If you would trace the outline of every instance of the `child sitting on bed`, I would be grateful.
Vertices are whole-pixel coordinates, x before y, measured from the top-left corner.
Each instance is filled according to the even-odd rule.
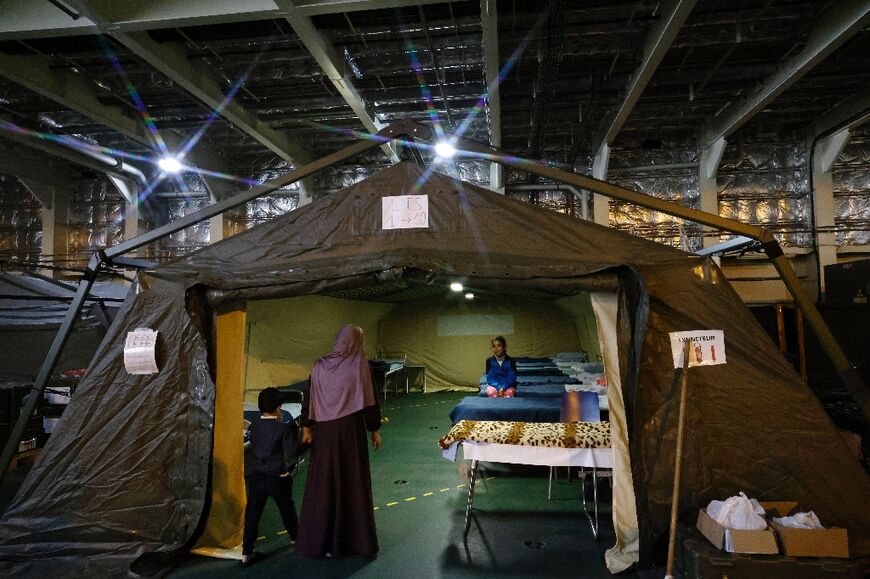
[[[493,356],[487,359],[485,369],[487,386],[486,391],[488,397],[506,397],[511,398],[515,396],[517,379],[515,362],[506,352],[507,347],[505,337],[499,336],[491,340],[491,347]]]

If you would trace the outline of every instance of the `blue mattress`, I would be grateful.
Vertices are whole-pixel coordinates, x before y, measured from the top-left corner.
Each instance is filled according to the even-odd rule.
[[[451,420],[454,424],[461,420],[517,421],[527,422],[560,422],[561,397],[525,397],[503,398],[487,398],[476,396],[468,396],[463,399],[451,410],[450,415]],[[600,422],[600,414],[598,396],[595,392],[581,392],[582,414],[583,421],[594,422]]]
[[[521,385],[525,384],[529,385],[552,384],[558,384],[579,383],[579,380],[563,374],[557,375],[517,375],[517,384]]]
[[[520,376],[567,376],[562,370],[555,366],[551,367],[527,367],[517,366],[517,375]]]
[[[527,398],[532,397],[560,397],[566,391],[564,384],[543,384],[531,386],[526,384],[518,385],[515,396]],[[483,397],[487,397],[486,389],[486,385],[482,385],[478,396]]]

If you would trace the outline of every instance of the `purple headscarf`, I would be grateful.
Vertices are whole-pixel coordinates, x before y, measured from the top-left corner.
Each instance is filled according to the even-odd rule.
[[[355,325],[346,325],[338,333],[331,352],[315,362],[311,374],[309,418],[318,421],[329,421],[349,415],[375,403],[370,369],[363,348],[363,330]]]

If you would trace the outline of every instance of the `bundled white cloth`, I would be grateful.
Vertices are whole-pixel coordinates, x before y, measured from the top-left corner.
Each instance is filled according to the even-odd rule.
[[[750,499],[741,491],[738,496],[733,496],[723,501],[712,500],[706,510],[708,515],[723,527],[730,529],[747,530],[763,530],[768,527],[764,517],[765,511],[755,499]]]
[[[592,383],[580,383],[578,384],[564,384],[565,390],[568,391],[595,392],[601,394],[606,394],[608,387]]]
[[[821,524],[818,518],[812,510],[808,512],[797,513],[793,515],[784,517],[775,517],[771,520],[779,525],[790,528],[803,529],[820,529],[824,528]]]

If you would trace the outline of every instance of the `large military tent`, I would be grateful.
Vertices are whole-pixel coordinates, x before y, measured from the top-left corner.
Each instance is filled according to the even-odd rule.
[[[690,375],[681,510],[687,514],[713,498],[723,498],[742,490],[757,498],[795,500],[814,509],[824,521],[847,528],[854,555],[870,556],[870,478],[837,434],[824,410],[764,333],[713,261],[526,204],[404,162],[319,201],[139,276],[137,290],[127,300],[103,342],[59,427],[2,520],[0,555],[2,570],[72,574],[146,571],[152,559],[189,545],[220,499],[209,491],[215,417],[226,408],[215,382],[215,318],[222,309],[241,301],[317,294],[339,298],[411,301],[439,294],[451,279],[461,278],[480,291],[538,303],[584,292],[614,295],[612,332],[620,356],[607,362],[620,374],[630,471],[619,475],[633,482],[642,565],[648,564],[652,548],[666,533],[671,493],[677,398],[668,332],[722,328],[727,344],[727,364],[694,369]],[[124,335],[138,327],[158,329],[158,375],[129,376],[122,365]],[[410,194],[428,196],[428,227],[388,230],[382,227],[382,197]],[[291,329],[304,336],[305,326]]]

